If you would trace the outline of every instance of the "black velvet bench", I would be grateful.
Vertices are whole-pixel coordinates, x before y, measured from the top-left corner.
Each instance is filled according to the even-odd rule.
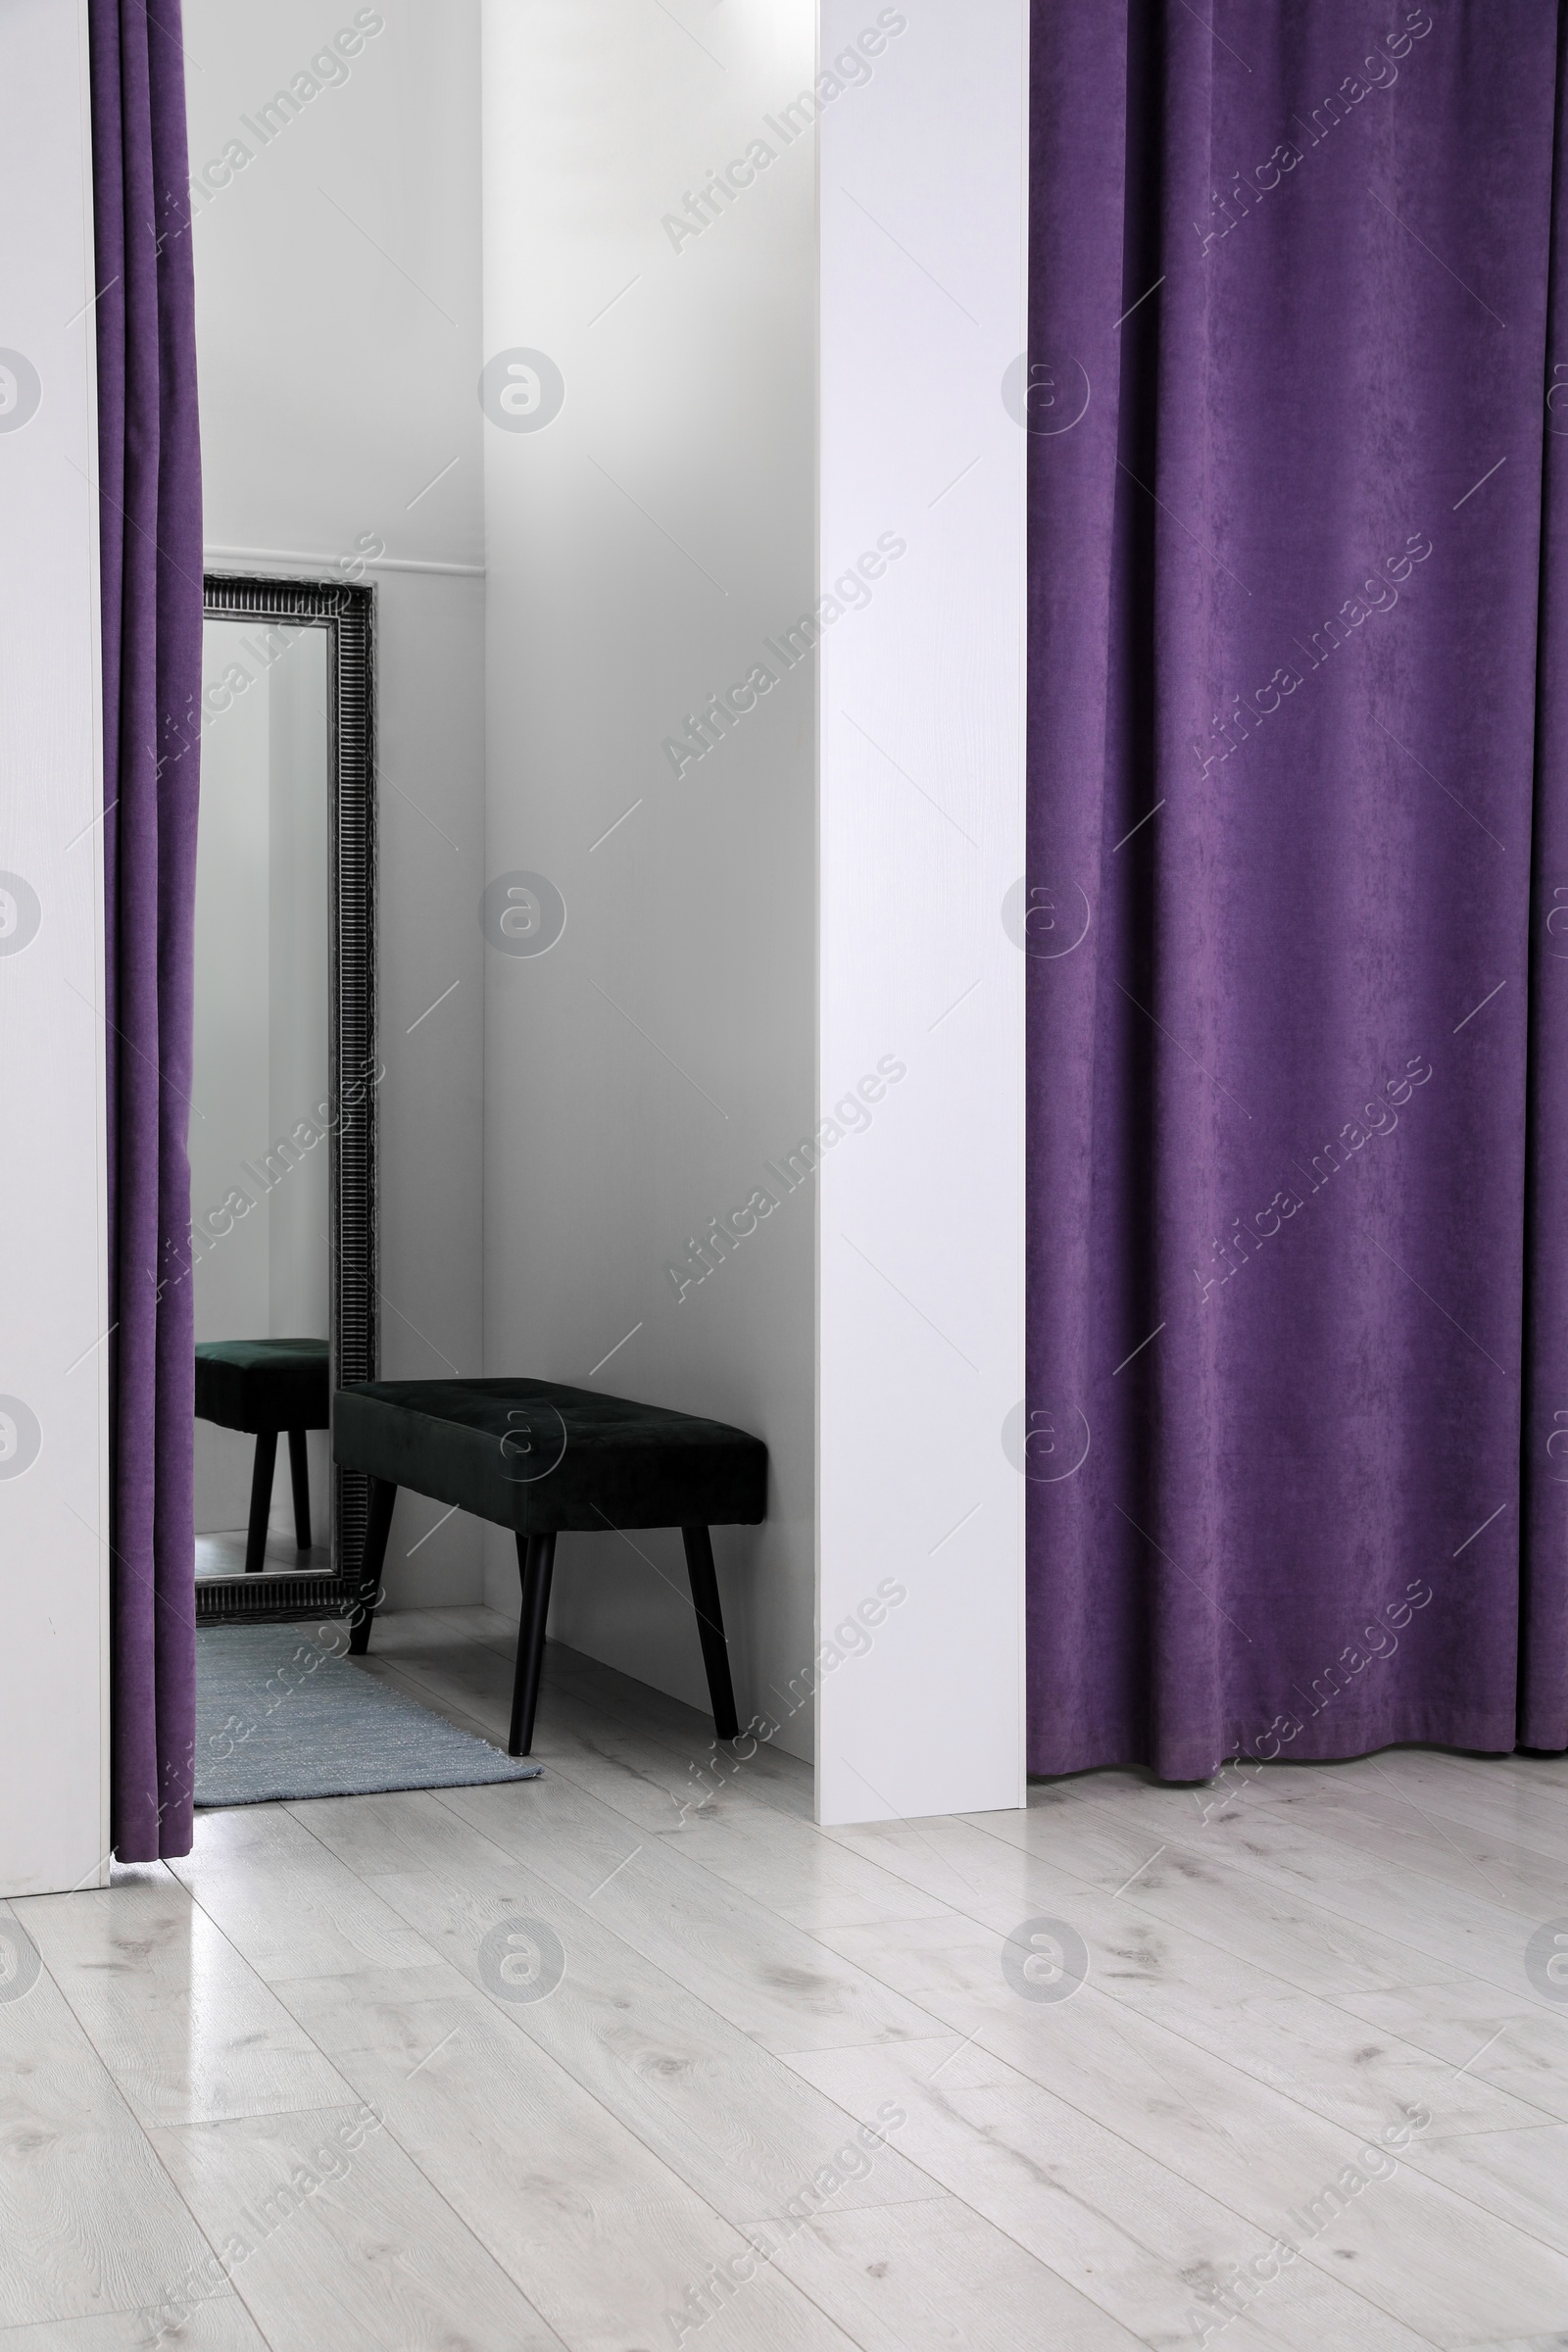
[[[358,1655],[366,1650],[400,1485],[511,1530],[515,1536],[522,1598],[509,1743],[513,1756],[530,1753],[558,1533],[681,1527],[716,1737],[733,1740],[739,1733],[709,1529],[715,1524],[757,1524],[765,1518],[767,1453],[762,1441],[719,1422],[544,1381],[505,1378],[362,1383],[334,1394],[332,1423],[334,1459],[371,1479],[362,1598],[349,1646]]]
[[[313,1547],[306,1431],[329,1427],[328,1343],[314,1339],[286,1338],[198,1344],[195,1348],[195,1416],[256,1437],[245,1566],[247,1575],[263,1570],[275,1465],[276,1439],[280,1430],[288,1433],[297,1546],[304,1553]]]

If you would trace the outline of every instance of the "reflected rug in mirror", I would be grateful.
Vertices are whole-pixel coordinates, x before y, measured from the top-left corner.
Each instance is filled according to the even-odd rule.
[[[501,1783],[540,1777],[539,1765],[512,1757],[376,1678],[347,1657],[347,1628],[310,1624],[207,1626],[197,1632],[197,1708],[195,1804],[199,1808]]]

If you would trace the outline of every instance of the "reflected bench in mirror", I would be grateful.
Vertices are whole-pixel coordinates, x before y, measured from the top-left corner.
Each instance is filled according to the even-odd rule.
[[[277,1435],[288,1434],[297,1550],[308,1555],[312,1548],[311,1506],[306,1433],[330,1427],[327,1341],[300,1338],[271,1338],[259,1340],[199,1343],[195,1350],[195,1417],[256,1436],[244,1570],[250,1576],[264,1569],[274,1474]]]
[[[710,1533],[714,1524],[758,1524],[766,1516],[767,1450],[761,1441],[726,1424],[594,1392],[525,1378],[367,1383],[339,1390],[333,1397],[332,1450],[339,1467],[368,1475],[371,1483],[364,1588],[350,1643],[356,1654],[367,1649],[398,1488],[403,1486],[514,1532],[523,1594],[508,1751],[515,1757],[531,1748],[558,1534],[680,1526],[716,1737],[734,1739],[738,1728]]]

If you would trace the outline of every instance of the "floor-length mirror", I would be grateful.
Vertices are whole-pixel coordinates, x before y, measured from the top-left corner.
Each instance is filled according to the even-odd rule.
[[[369,888],[368,590],[211,577],[207,586],[196,910],[194,1054],[190,1136],[195,1329],[195,1572],[201,1617],[276,1615],[328,1604],[346,1587],[363,1516],[360,1495],[333,1478],[328,1404],[334,1381],[374,1370],[370,1251],[374,1064],[370,1052]]]

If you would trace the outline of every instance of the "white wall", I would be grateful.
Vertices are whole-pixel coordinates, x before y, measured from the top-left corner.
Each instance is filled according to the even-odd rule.
[[[870,86],[834,101],[821,119],[821,576],[831,584],[887,531],[908,543],[866,608],[834,621],[823,640],[821,702],[821,1090],[828,1103],[890,1054],[907,1065],[868,1131],[837,1144],[823,1162],[820,1204],[820,1626],[842,1662],[826,1650],[819,1699],[818,1810],[826,1823],[1017,1805],[1024,1793],[1022,1481],[1002,1444],[1004,1418],[1023,1394],[1022,959],[1002,922],[1004,896],[1023,870],[1024,435],[1002,402],[1003,375],[1025,345],[1027,0],[875,11],[866,0],[824,0],[823,62],[902,18]],[[908,1595],[884,1611],[883,1580]]]
[[[526,406],[487,422],[489,878],[541,873],[565,903],[565,931],[543,955],[487,947],[486,1367],[580,1383],[726,1419],[762,1435],[773,1456],[768,1523],[714,1535],[741,1711],[771,1709],[786,1747],[808,1753],[811,1710],[778,1695],[808,1669],[813,1649],[813,1243],[811,1188],[800,1188],[681,1298],[665,1269],[712,1220],[742,1206],[814,1121],[814,662],[789,670],[763,647],[814,602],[814,138],[765,126],[813,77],[811,0],[680,0],[669,10],[639,0],[488,0],[484,10],[485,347],[504,389],[509,352],[544,353],[562,380],[560,414]],[[573,1644],[705,1709],[708,1701],[677,1534],[563,1538],[552,1630]],[[702,760],[664,753],[690,713],[763,663],[778,681]],[[665,227],[710,172],[746,157],[754,140],[773,150],[703,227]],[[518,1581],[509,1540],[490,1530],[489,1597],[514,1615]]]
[[[477,1372],[482,1360],[481,1258],[483,971],[476,908],[483,881],[483,539],[480,487],[479,71],[477,0],[387,0],[369,10],[339,0],[184,0],[192,171],[207,188],[194,232],[209,567],[374,580],[378,597],[380,1053],[389,1072],[380,1089],[381,1370],[390,1378]],[[441,1507],[409,1495],[400,1502],[385,1578],[391,1606],[477,1600],[482,1588],[478,1529],[460,1516],[430,1537]],[[263,113],[279,91],[296,92],[297,112]]]
[[[85,8],[50,0],[12,0],[0,13],[0,207],[8,223],[0,383],[0,1101],[6,1142],[0,1160],[0,1896],[106,1883],[108,1682],[106,1279],[102,918],[100,662]]]

